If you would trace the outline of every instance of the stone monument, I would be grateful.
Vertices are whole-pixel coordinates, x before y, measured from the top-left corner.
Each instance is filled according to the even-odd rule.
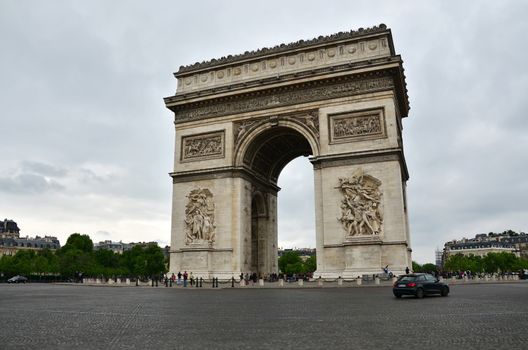
[[[165,98],[166,107],[173,112],[176,131],[173,183],[170,273],[186,270],[201,278],[230,278],[248,272],[263,274],[278,272],[277,259],[277,180],[284,166],[298,156],[309,156],[314,169],[314,185],[315,199],[317,270],[314,276],[347,278],[378,273],[387,265],[395,273],[401,273],[412,264],[406,202],[406,182],[408,178],[402,143],[402,119],[408,115],[409,106],[401,57],[395,53],[391,32],[384,24],[372,28],[340,33],[180,67],[175,76],[177,80],[176,95]]]

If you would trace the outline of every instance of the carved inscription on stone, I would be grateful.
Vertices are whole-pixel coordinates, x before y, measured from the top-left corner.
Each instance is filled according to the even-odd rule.
[[[343,196],[340,207],[341,209],[341,217],[337,219],[342,223],[344,229],[347,237],[358,236],[378,235],[382,232],[383,218],[383,212],[381,200],[382,194],[380,189],[381,183],[379,180],[369,175],[364,174],[360,168],[349,178],[339,178],[339,185],[337,188],[342,192]]]
[[[385,137],[385,132],[384,115],[382,109],[375,110],[347,113],[329,116],[329,127],[331,131],[331,142],[343,142],[366,139]]]
[[[185,212],[186,236],[185,243],[188,245],[212,244],[215,240],[214,208],[213,195],[208,189],[196,189],[191,191],[187,197],[188,201]]]
[[[328,99],[388,89],[393,87],[394,83],[391,76],[359,80],[353,80],[344,82],[340,82],[324,86],[308,86],[301,88],[279,92],[270,93],[266,95],[246,97],[237,101],[219,101],[213,104],[190,107],[175,112],[175,123],[199,119],[208,118],[275,107],[284,106]]]
[[[218,132],[187,136],[182,137],[182,148],[181,157],[182,161],[188,161],[215,158],[222,158],[224,155],[224,131],[220,131]]]

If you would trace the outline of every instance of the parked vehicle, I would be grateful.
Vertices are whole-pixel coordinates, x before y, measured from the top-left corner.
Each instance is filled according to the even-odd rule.
[[[414,273],[416,274],[401,275],[393,286],[393,293],[396,298],[400,298],[404,295],[413,295],[418,298],[422,298],[427,295],[435,294],[439,294],[442,296],[447,296],[450,291],[448,285],[440,281],[432,275],[424,273]]]
[[[7,280],[8,283],[26,283],[26,281],[29,280],[25,277],[20,275],[17,275]]]

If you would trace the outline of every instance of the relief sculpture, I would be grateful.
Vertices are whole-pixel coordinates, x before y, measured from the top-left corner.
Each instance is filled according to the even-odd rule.
[[[214,207],[213,196],[211,192],[207,189],[196,189],[191,191],[187,197],[188,201],[185,212],[186,235],[186,239],[185,241],[187,245],[204,243],[208,244],[215,241]]]
[[[194,136],[187,136],[182,139],[182,159],[184,160],[207,157],[208,158],[212,156],[215,157],[219,157],[223,156],[224,151],[223,132],[217,132],[217,133]]]
[[[356,117],[336,119],[334,122],[334,128],[333,132],[335,138],[349,137],[365,135],[378,134],[382,133],[382,127],[380,119],[378,114],[373,115],[361,116]]]
[[[364,174],[361,168],[349,178],[339,178],[339,186],[335,188],[339,188],[343,195],[341,203],[341,217],[337,219],[342,223],[347,236],[379,235],[381,233],[383,221],[383,213],[381,200],[382,194],[380,190],[381,181],[369,175]]]

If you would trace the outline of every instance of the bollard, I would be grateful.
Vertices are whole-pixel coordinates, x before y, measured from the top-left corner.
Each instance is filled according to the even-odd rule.
[[[361,277],[358,277],[356,280],[356,282],[358,286],[362,285],[362,281]]]
[[[378,285],[380,284],[380,278],[376,276],[375,279],[375,284]]]
[[[259,286],[264,286],[264,281],[261,277],[259,280]]]
[[[231,282],[231,287],[234,288],[234,286],[235,280],[233,276]]]
[[[242,287],[246,286],[245,285],[245,281],[242,279],[241,281],[240,279],[239,285]]]
[[[130,285],[131,281],[130,283],[130,278],[126,278],[126,284],[129,285]]]
[[[202,288],[203,280],[202,276],[201,278],[200,276],[199,283],[199,287]]]
[[[343,284],[343,278],[342,280],[341,276],[339,276],[337,282],[338,280],[338,286],[342,286]]]
[[[318,280],[318,286],[321,287],[323,286],[323,281],[321,277],[319,277]]]
[[[284,286],[284,279],[279,279],[279,286],[282,287]]]
[[[304,282],[304,280],[303,279],[299,279],[298,281],[298,285],[301,286],[303,286]]]
[[[219,284],[218,286],[219,280],[217,276],[216,281],[216,288],[219,288]]]

